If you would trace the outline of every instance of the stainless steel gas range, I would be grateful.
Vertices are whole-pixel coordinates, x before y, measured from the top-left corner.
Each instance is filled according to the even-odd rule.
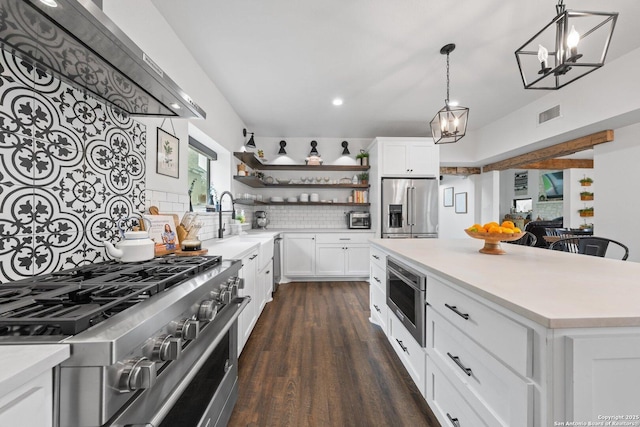
[[[71,357],[56,369],[54,397],[57,403],[54,426],[205,426],[226,425],[237,397],[237,318],[249,301],[249,297],[238,297],[240,261],[226,261],[218,257],[166,257],[138,263],[100,263],[11,283],[0,285],[0,344],[68,343],[71,347]]]

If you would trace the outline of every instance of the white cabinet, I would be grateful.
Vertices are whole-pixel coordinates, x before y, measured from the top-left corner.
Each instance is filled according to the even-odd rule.
[[[242,258],[242,267],[240,271],[240,276],[244,281],[244,287],[238,294],[242,296],[250,296],[251,300],[242,312],[238,318],[238,354],[240,354],[251,333],[259,315],[260,300],[257,294],[258,289],[257,276],[257,266],[258,250],[254,250],[248,255]]]
[[[316,275],[321,276],[369,276],[369,246],[368,241],[373,235],[368,233],[362,234],[358,233],[344,234],[327,233],[316,235]]]
[[[316,252],[315,234],[292,233],[284,235],[284,272],[285,276],[312,276],[315,274]]]
[[[379,325],[386,334],[387,332],[387,316],[388,311],[386,303],[386,255],[377,248],[372,247],[370,251],[370,301],[371,321]]]
[[[373,233],[346,232],[341,234],[333,233],[303,234],[293,233],[286,234],[284,238],[284,276],[351,277],[367,277],[369,273],[369,245],[368,240],[373,237]]]
[[[273,278],[273,269],[272,262],[269,262],[258,272],[256,281],[257,285],[256,294],[256,298],[258,301],[258,317],[262,312],[267,302],[271,301],[271,297]]]
[[[431,139],[426,138],[418,139],[392,139],[378,138],[381,151],[381,156],[382,176],[439,176],[439,147],[433,143]]]
[[[53,391],[52,378],[52,372],[49,370],[0,398],[0,426],[40,426],[45,427],[53,425],[52,404],[53,400],[52,389]]]
[[[53,380],[56,367],[70,356],[70,350],[68,345],[8,345],[0,346],[0,411],[0,426],[30,426],[47,427],[58,424],[54,419],[54,405],[55,405]]]
[[[622,334],[615,336],[571,336],[566,338],[566,353],[568,373],[567,388],[566,419],[597,422],[602,420],[597,416],[610,415],[619,415],[625,417],[618,420],[623,425],[640,425],[640,404],[638,386],[640,382],[640,337],[632,335]]]
[[[397,318],[393,315],[388,315],[388,338],[397,354],[400,358],[420,392],[424,397],[426,392],[425,385],[426,353],[425,348],[421,347],[418,343]]]

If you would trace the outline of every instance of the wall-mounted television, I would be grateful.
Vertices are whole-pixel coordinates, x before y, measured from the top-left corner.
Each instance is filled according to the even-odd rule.
[[[563,171],[555,171],[541,174],[542,186],[547,200],[556,199],[563,199]]]

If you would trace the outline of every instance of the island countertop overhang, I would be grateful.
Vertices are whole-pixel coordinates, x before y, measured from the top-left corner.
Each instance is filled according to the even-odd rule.
[[[636,263],[567,253],[517,245],[501,244],[507,253],[503,255],[488,255],[477,252],[482,246],[482,241],[467,239],[371,239],[372,244],[399,258],[409,262],[456,285],[550,329],[640,326],[640,264]],[[427,301],[429,296],[427,282]]]

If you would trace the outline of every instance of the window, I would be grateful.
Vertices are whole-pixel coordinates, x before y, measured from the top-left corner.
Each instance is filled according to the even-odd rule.
[[[188,176],[190,200],[193,207],[203,207],[213,204],[212,197],[210,193],[212,166],[217,159],[217,153],[191,137],[189,137],[188,162]]]
[[[531,197],[526,199],[514,199],[514,204],[515,212],[521,213],[525,212],[529,212],[532,211],[532,201]]]

